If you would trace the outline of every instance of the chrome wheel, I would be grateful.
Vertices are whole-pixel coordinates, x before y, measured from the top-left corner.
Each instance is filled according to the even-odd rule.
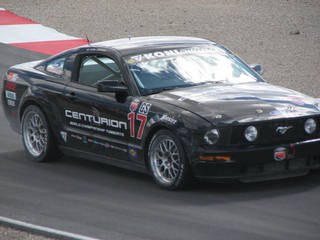
[[[48,143],[48,130],[46,125],[40,115],[35,111],[29,111],[24,118],[23,125],[22,134],[23,132],[23,137],[26,148],[30,154],[34,157],[39,157],[42,153],[46,152],[47,147]]]
[[[160,136],[152,143],[150,150],[150,162],[152,170],[156,178],[161,182],[165,184],[171,184],[175,182],[179,174],[181,166],[181,158],[179,150],[176,143],[171,137],[167,136]]]

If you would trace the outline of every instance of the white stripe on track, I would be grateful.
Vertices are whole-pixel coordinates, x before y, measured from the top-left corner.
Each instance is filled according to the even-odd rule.
[[[2,217],[0,215],[0,225],[2,225],[22,230],[33,233],[37,233],[41,235],[44,235],[48,237],[55,238],[70,240],[100,240],[98,239],[89,237],[77,234],[75,234],[58,230],[41,226],[28,223],[8,218]]]
[[[65,40],[69,40],[78,39],[80,38],[73,37],[59,32],[52,28],[46,27],[40,24],[21,24],[17,25],[0,25],[0,42],[8,44],[18,43],[31,42],[50,41]]]
[[[0,11],[5,11],[5,9],[4,8],[0,8]]]

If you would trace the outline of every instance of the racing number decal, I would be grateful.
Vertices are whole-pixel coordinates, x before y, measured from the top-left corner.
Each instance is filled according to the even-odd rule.
[[[143,138],[142,137],[142,136],[146,122],[147,118],[147,116],[139,114],[137,114],[137,119],[141,121],[137,137],[139,139]]]
[[[141,114],[137,114],[136,117],[136,119],[140,121],[140,124],[137,136],[138,139],[141,139],[145,126],[147,120],[147,116]],[[130,135],[131,137],[135,137],[135,114],[134,112],[130,112],[128,115],[128,119],[130,122]]]
[[[130,122],[130,135],[131,137],[135,137],[135,132],[134,134],[135,130],[134,132],[135,128],[135,114],[134,112],[130,112],[128,115],[128,119]]]
[[[135,120],[139,120],[140,122],[140,124],[137,136],[138,139],[141,139],[144,131],[145,126],[147,121],[147,117],[151,104],[149,103],[142,102],[142,103],[137,114],[134,111],[137,109],[131,109],[130,107],[131,112],[129,113],[128,114],[128,119],[130,122],[130,137],[135,137]]]

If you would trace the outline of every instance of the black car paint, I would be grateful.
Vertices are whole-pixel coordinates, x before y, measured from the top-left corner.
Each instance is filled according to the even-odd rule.
[[[171,48],[180,48],[211,44],[216,44],[206,40],[198,39],[189,39],[159,38],[159,41],[148,40],[123,47],[121,44],[124,40],[110,44],[103,43],[76,48],[49,58],[45,60],[13,66],[7,71],[19,74],[15,82],[17,99],[15,107],[8,106],[5,94],[7,79],[4,79],[3,86],[2,103],[7,117],[14,131],[20,131],[20,121],[23,111],[28,104],[37,104],[42,110],[46,116],[55,138],[61,150],[67,153],[123,167],[147,172],[145,166],[148,142],[157,129],[166,128],[174,132],[181,140],[195,174],[198,178],[242,178],[244,169],[249,164],[261,164],[274,162],[272,154],[274,149],[278,146],[297,146],[298,154],[306,157],[308,148],[308,157],[318,159],[320,142],[320,135],[303,136],[297,139],[284,140],[276,144],[272,141],[250,144],[241,137],[235,145],[232,140],[236,128],[253,124],[261,125],[286,119],[282,114],[279,118],[270,119],[270,114],[279,108],[294,105],[296,112],[301,114],[292,119],[298,119],[308,116],[315,117],[320,125],[320,110],[315,106],[312,98],[284,88],[274,86],[266,83],[256,74],[258,82],[254,83],[232,85],[228,84],[212,84],[166,91],[157,94],[142,96],[122,57],[132,54]],[[77,83],[77,70],[79,63],[79,58],[84,54],[96,54],[108,56],[115,60],[120,67],[129,90],[127,97],[120,101],[118,94],[98,92],[96,88],[81,85]],[[65,115],[66,108],[81,113],[93,114],[127,122],[127,130],[123,136],[119,136],[100,134],[96,131],[88,131],[70,126]],[[147,122],[141,140],[129,135],[129,126],[128,115],[131,103],[135,100],[139,101],[138,109],[144,103],[152,104],[147,116]],[[61,57],[67,57],[64,68],[63,77],[45,71],[46,64],[52,60]],[[208,146],[203,140],[204,135],[210,128],[219,127],[222,137],[217,146]],[[207,162],[199,160],[199,155],[219,154],[231,156],[232,162]],[[60,136],[61,131],[67,132],[67,142]],[[135,119],[135,134],[139,129],[139,121]],[[314,139],[311,143],[307,141]],[[86,124],[80,121],[79,124]]]

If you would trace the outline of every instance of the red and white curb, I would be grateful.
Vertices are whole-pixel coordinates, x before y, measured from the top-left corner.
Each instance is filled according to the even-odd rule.
[[[0,215],[0,226],[2,225],[4,226],[11,227],[15,229],[22,230],[31,233],[37,234],[48,237],[52,238],[68,240],[100,240],[96,238],[93,238],[81,235],[67,232],[54,229],[41,226],[28,223],[8,218],[2,217]]]
[[[2,8],[0,8],[0,43],[8,44],[14,46],[50,55],[53,55],[66,50],[72,48],[87,44],[87,40],[78,38],[61,33],[52,28],[46,27],[33,21],[23,17],[18,16],[13,13]]]

